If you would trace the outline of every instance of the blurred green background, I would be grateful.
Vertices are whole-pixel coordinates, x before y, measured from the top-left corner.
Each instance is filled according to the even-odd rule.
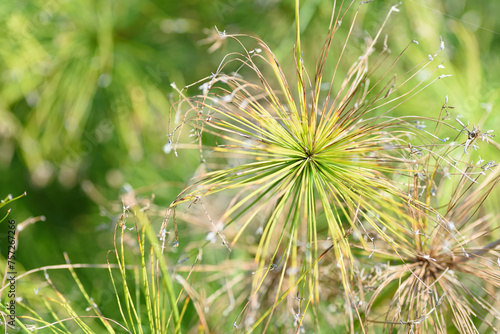
[[[27,270],[47,265],[64,263],[63,251],[76,263],[106,263],[106,253],[112,246],[112,229],[118,211],[110,203],[130,188],[156,194],[155,203],[166,208],[198,167],[199,156],[197,151],[180,151],[179,157],[162,151],[167,139],[171,103],[178,98],[170,86],[174,81],[178,88],[210,75],[229,51],[238,49],[236,44],[222,40],[214,28],[229,33],[247,33],[260,36],[275,52],[287,74],[293,78],[294,2],[269,0],[173,1],[9,0],[0,2],[0,196],[17,195],[27,191],[28,196],[11,205],[14,219],[21,221],[31,216],[45,215],[46,221],[36,223],[20,234],[18,263]],[[496,0],[471,1],[461,0],[406,0],[399,6],[400,12],[392,16],[386,30],[390,47],[396,54],[414,38],[420,43],[404,55],[395,70],[402,72],[421,62],[440,48],[440,35],[447,46],[440,56],[444,61],[445,73],[454,77],[437,81],[393,112],[398,115],[436,115],[448,94],[450,103],[465,123],[484,124],[485,130],[499,130],[500,58],[500,2]],[[305,61],[311,72],[327,31],[331,12],[331,1],[309,0],[301,4],[302,38]],[[362,6],[352,37],[353,56],[365,36],[377,30],[394,1],[376,1]],[[483,144],[479,154],[486,160],[500,160],[497,153]],[[99,291],[105,284],[107,272],[102,277],[87,281],[92,291]]]

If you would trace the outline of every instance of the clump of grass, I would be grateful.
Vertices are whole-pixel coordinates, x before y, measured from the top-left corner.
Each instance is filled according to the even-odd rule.
[[[117,281],[110,267],[110,273],[122,318],[125,325],[133,333],[144,333],[144,325],[148,328],[146,332],[155,333],[162,333],[170,331],[177,333],[181,332],[180,314],[177,304],[178,298],[175,294],[171,278],[161,244],[152,228],[150,219],[147,214],[148,207],[140,207],[137,201],[125,206],[117,225],[120,231],[118,244],[115,243],[114,255],[118,261],[118,266],[120,271],[119,280]],[[135,285],[131,288],[127,282],[128,278],[125,257],[125,234],[129,205],[135,220],[135,227],[129,228],[136,231],[137,244],[139,248],[140,265],[134,276]],[[146,307],[147,318],[143,320],[142,307]],[[145,248],[149,243],[149,250]]]
[[[68,264],[47,266],[31,270],[25,271],[15,254],[17,254],[20,232],[25,230],[28,226],[40,221],[46,221],[44,216],[30,218],[17,224],[15,232],[14,252],[8,260],[0,256],[0,265],[5,265],[0,290],[3,300],[9,300],[12,292],[8,290],[13,282],[7,279],[12,276],[12,271],[15,271],[15,319],[10,318],[11,312],[5,307],[5,303],[0,304],[0,316],[6,332],[13,330],[17,333],[35,333],[44,330],[50,330],[55,333],[74,333],[76,329],[86,333],[97,333],[104,329],[109,333],[115,333],[113,325],[125,330],[127,329],[113,319],[106,318],[100,311],[98,306],[86,291],[82,283],[75,272],[75,268],[107,268],[107,265],[89,264],[71,264],[68,255],[64,254]],[[88,309],[84,311],[73,300],[69,293],[64,293],[59,290],[58,285],[49,275],[49,271],[62,270],[68,270],[74,280],[75,285],[80,291],[83,297],[89,305]],[[0,203],[0,208],[26,195],[26,193],[15,198],[10,195]],[[34,278],[33,273],[44,272],[43,279]],[[0,223],[10,215],[10,208],[7,215],[1,219]],[[95,320],[100,321],[100,325],[96,324]],[[93,311],[85,315],[85,311]]]
[[[16,298],[16,330],[28,333],[49,330],[55,333],[73,333],[77,331],[84,333],[114,333],[118,332],[135,333],[182,333],[181,321],[189,304],[190,300],[174,290],[171,277],[164,254],[165,244],[157,239],[148,213],[152,200],[137,198],[132,190],[124,198],[123,212],[119,217],[116,225],[114,250],[109,253],[116,257],[116,264],[110,255],[107,264],[71,264],[68,254],[64,253],[66,264],[46,266],[23,272],[19,263],[17,268],[19,273],[16,277],[17,294],[22,297]],[[90,270],[94,269],[109,270],[110,280],[110,287],[116,297],[121,320],[110,318],[103,313],[76,271],[81,269]],[[59,284],[62,276],[51,274],[55,271],[70,273],[64,279],[73,280],[75,292],[62,291]],[[20,231],[28,225],[45,218],[37,216],[17,225],[16,240]],[[3,276],[0,292],[5,295],[9,284],[6,280],[8,269]],[[0,309],[0,315],[5,320],[9,313],[2,302]],[[87,308],[76,302],[75,291],[78,291]],[[0,208],[16,199],[10,196],[0,203]],[[43,272],[43,279],[39,280],[32,277],[39,272]],[[136,250],[133,261],[130,255],[130,248]],[[177,302],[184,302],[182,310],[178,309]],[[126,227],[130,223],[129,214],[133,220],[133,227]],[[2,257],[0,264],[8,264]],[[189,275],[182,281],[187,282]]]
[[[352,256],[348,238],[351,233],[363,236],[365,227],[358,222],[363,221],[385,239],[391,247],[395,247],[393,235],[401,234],[394,217],[404,218],[403,202],[420,207],[419,201],[409,201],[409,197],[392,178],[405,172],[404,150],[413,146],[407,141],[416,128],[401,118],[391,118],[386,114],[424,88],[427,77],[403,94],[395,96],[398,91],[433,61],[433,56],[410,71],[403,79],[387,77],[398,58],[413,42],[390,65],[385,61],[390,53],[386,43],[381,41],[382,31],[390,15],[399,10],[393,6],[375,36],[368,39],[363,52],[353,62],[344,79],[336,76],[350,39],[358,9],[354,9],[354,18],[344,41],[336,41],[336,34],[346,13],[354,7],[354,1],[333,8],[330,26],[314,72],[310,75],[304,66],[300,39],[297,1],[296,22],[297,26],[295,82],[290,85],[286,73],[268,46],[259,38],[220,32],[222,38],[233,40],[241,46],[242,52],[229,53],[212,75],[179,91],[182,99],[177,106],[168,148],[176,154],[178,149],[198,147],[202,163],[197,175],[172,204],[173,209],[187,202],[190,207],[210,195],[227,192],[236,196],[217,220],[209,217],[223,246],[231,251],[252,224],[260,225],[258,246],[255,256],[256,268],[249,301],[234,323],[239,326],[252,305],[259,305],[259,291],[270,272],[279,268],[273,305],[263,312],[248,329],[253,331],[267,319],[266,329],[276,306],[287,297],[304,296],[304,310],[316,308],[320,300],[318,263],[323,256],[320,241],[328,236],[333,245],[326,250],[333,250],[340,271],[346,303],[345,309],[352,322],[357,311],[352,289]],[[331,78],[324,78],[325,67],[329,66],[328,55],[333,44],[342,45],[333,64],[334,72]],[[196,139],[194,144],[182,144],[178,142],[186,125],[190,125],[190,135]],[[184,90],[197,85],[202,94],[186,98]],[[238,231],[232,240],[226,240],[223,231],[233,226]],[[256,46],[247,50],[245,39]],[[433,75],[440,65],[429,71]],[[377,78],[371,84],[369,77]]]

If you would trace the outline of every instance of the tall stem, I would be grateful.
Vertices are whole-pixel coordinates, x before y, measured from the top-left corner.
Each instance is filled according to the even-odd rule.
[[[299,10],[299,0],[295,0],[295,11],[296,31],[296,55],[297,67],[299,74],[299,76],[302,76],[301,55],[300,33],[300,29]]]
[[[295,0],[295,11],[296,33],[296,58],[297,74],[298,78],[297,79],[299,99],[299,111],[301,108],[304,123],[307,127],[307,113],[305,99],[305,89],[303,83],[302,53],[301,49],[300,32],[300,22],[299,15],[300,9],[299,0]]]

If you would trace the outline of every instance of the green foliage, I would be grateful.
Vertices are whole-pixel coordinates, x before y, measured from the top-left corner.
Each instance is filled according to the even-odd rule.
[[[495,298],[498,282],[498,170],[493,132],[500,119],[495,111],[500,87],[497,77],[500,23],[495,15],[500,9],[496,1],[471,2],[410,0],[397,7],[388,2],[338,2],[333,14],[330,1],[276,2],[229,0],[204,2],[53,0],[45,1],[8,1],[0,4],[0,186],[4,193],[28,191],[30,197],[13,203],[10,196],[0,204],[14,210],[0,215],[2,232],[8,217],[47,216],[24,219],[16,232],[18,308],[18,331],[63,333],[270,332],[396,332],[493,332],[500,322]],[[3,271],[1,315],[5,315],[6,276]]]

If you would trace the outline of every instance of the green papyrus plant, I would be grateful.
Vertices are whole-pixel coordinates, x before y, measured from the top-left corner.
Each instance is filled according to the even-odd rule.
[[[349,234],[363,235],[365,228],[361,221],[376,231],[390,247],[397,248],[394,237],[404,232],[396,225],[407,216],[402,205],[421,207],[422,203],[410,199],[400,188],[397,179],[408,172],[405,151],[416,153],[423,149],[411,146],[409,139],[420,132],[412,120],[388,116],[391,111],[416,94],[429,83],[443,77],[436,74],[443,66],[435,65],[434,54],[401,77],[392,76],[391,70],[403,52],[419,43],[413,41],[392,61],[383,30],[390,15],[399,10],[395,6],[391,8],[380,29],[371,37],[342,77],[340,73],[360,8],[350,2],[334,6],[327,36],[312,74],[304,66],[299,30],[298,2],[296,6],[297,38],[295,48],[295,81],[291,84],[287,75],[291,70],[283,68],[266,43],[256,37],[219,32],[221,37],[237,42],[243,51],[229,53],[212,75],[194,84],[178,90],[181,97],[175,108],[175,118],[171,120],[170,143],[164,148],[177,154],[180,148],[199,148],[202,163],[196,175],[172,204],[174,224],[176,209],[184,203],[201,204],[222,244],[231,251],[246,232],[253,229],[258,238],[250,297],[235,321],[235,328],[260,305],[260,290],[270,272],[275,272],[277,288],[272,305],[245,323],[248,330],[254,330],[267,318],[266,329],[276,306],[287,297],[303,299],[297,322],[300,326],[309,308],[315,309],[320,300],[319,271],[318,263],[325,254],[320,247],[320,241],[328,237],[332,246],[325,251],[333,250],[339,270],[351,329],[358,310],[353,298],[352,256],[349,241]],[[235,196],[218,219],[211,218],[203,203],[223,191]],[[350,10],[354,11],[352,22],[343,40],[336,37],[342,21]],[[196,143],[184,144],[178,141],[188,129]],[[235,227],[238,231],[232,240],[226,240],[223,231]],[[187,98],[185,91],[192,87],[201,90],[201,94]],[[401,94],[396,94],[419,76],[423,78]],[[331,60],[328,56],[334,44],[336,52]],[[332,76],[325,77],[325,68],[332,69]],[[246,48],[247,42],[255,47]]]

